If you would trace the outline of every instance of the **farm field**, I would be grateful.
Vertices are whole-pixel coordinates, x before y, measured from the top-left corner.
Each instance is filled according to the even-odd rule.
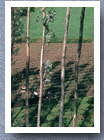
[[[44,52],[44,61],[45,63],[48,59],[52,65],[52,69],[51,74],[52,79],[50,84],[48,84],[44,82],[43,92],[41,116],[41,126],[48,127],[58,127],[59,117],[60,98],[61,94],[61,68],[62,50],[63,44],[61,43],[51,43],[48,47],[45,43]],[[79,127],[83,126],[84,127],[90,127],[94,126],[94,43],[83,43],[82,46],[82,50],[80,62],[79,66],[78,97],[78,107],[77,126]],[[13,56],[13,60],[16,60],[16,65],[12,66],[11,71],[12,76],[11,78],[12,90],[11,102],[12,110],[11,108],[12,120],[11,125],[15,127],[15,126],[22,127],[20,126],[25,126],[26,122],[25,121],[25,93],[21,93],[21,86],[25,86],[26,60],[26,45],[27,44],[24,43],[20,44],[15,44],[15,48],[19,48],[19,51],[17,56]],[[67,43],[66,63],[65,74],[65,96],[63,122],[63,126],[68,126],[68,127],[72,126],[73,115],[74,105],[73,107],[74,102],[75,72],[75,60],[78,44],[76,43],[69,43],[68,45]],[[37,118],[38,100],[38,96],[36,96],[32,93],[35,91],[39,93],[39,84],[40,86],[39,77],[39,69],[40,59],[41,43],[31,43],[30,46],[30,63],[29,84],[30,88],[29,97],[29,117],[30,121],[29,126],[32,127],[36,127],[37,125]]]
[[[54,7],[55,12],[56,14],[54,20],[54,22],[50,23],[49,24],[50,31],[52,31],[55,35],[55,37],[50,41],[53,43],[62,43],[63,41],[65,23],[65,19],[66,9],[65,7],[61,8],[57,7]],[[78,42],[79,33],[80,23],[80,19],[81,7],[72,7],[70,11],[69,29],[68,30],[68,42],[71,43],[75,42],[74,43]],[[36,12],[31,12],[30,15],[30,42],[41,42],[42,34],[42,15],[40,12],[39,14],[40,8],[39,8],[34,11]],[[84,24],[83,38],[83,42],[93,42],[94,38],[94,8],[92,7],[88,7],[86,8]],[[26,15],[24,18],[23,16],[24,33],[22,36],[22,41],[26,41],[26,19],[27,21]],[[39,22],[36,22],[37,16],[38,14],[39,18]],[[48,7],[46,10],[47,13],[48,9]]]

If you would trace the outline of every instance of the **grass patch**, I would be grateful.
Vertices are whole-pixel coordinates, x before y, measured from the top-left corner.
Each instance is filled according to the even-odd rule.
[[[94,104],[93,106],[94,101],[94,97],[83,97],[78,99],[78,108],[77,123],[77,127],[93,127],[94,125]],[[43,103],[45,102],[42,103],[41,118],[41,126],[44,127],[58,127],[59,119],[59,114],[60,102],[54,101],[46,101],[48,102]],[[67,98],[64,103],[64,109],[63,122],[63,126],[66,127],[71,127],[72,125],[73,115],[73,111],[74,99]],[[18,107],[11,110],[13,115],[12,116],[12,120],[16,115],[17,113],[21,110],[21,111],[17,116],[13,122],[12,121],[12,126],[15,127],[20,127],[25,126],[25,107],[22,108],[22,110],[21,109],[21,107]],[[36,127],[37,125],[37,111],[38,105],[36,104],[34,104],[29,107],[30,122],[29,126],[32,127]]]
[[[63,41],[64,35],[65,21],[66,9],[64,6],[63,8],[55,7],[56,15],[53,23],[49,23],[50,30],[55,33],[55,37],[52,39],[51,43],[62,43]],[[68,43],[77,43],[78,41],[79,34],[80,22],[81,8],[79,7],[72,7],[70,11],[70,17],[68,33]],[[92,7],[87,7],[85,13],[84,27],[83,36],[83,42],[93,42],[94,38],[94,8]],[[37,15],[41,16],[40,17],[41,20],[42,18],[42,13],[39,14],[40,7],[35,12],[31,12],[30,15],[30,42],[33,43],[37,42],[41,42],[42,34],[42,21],[39,23],[36,22]],[[20,39],[23,42],[27,41],[26,40],[26,17],[23,17],[24,33]],[[47,9],[46,10],[47,12]]]
[[[30,43],[41,43],[42,41],[42,39],[40,38],[32,38],[31,36],[30,41]],[[49,42],[52,43],[63,43],[63,38],[54,38]],[[68,38],[67,41],[67,43],[78,43],[79,39],[77,38]],[[24,37],[20,37],[16,42],[17,43],[26,43],[26,37],[22,36]],[[83,43],[89,43],[94,42],[94,39],[92,38],[84,38],[83,41]]]

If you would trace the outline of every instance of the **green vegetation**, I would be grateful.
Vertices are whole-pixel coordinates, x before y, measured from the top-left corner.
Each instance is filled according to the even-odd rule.
[[[54,22],[50,23],[49,24],[50,30],[55,33],[55,37],[53,38],[51,42],[55,43],[59,43],[63,42],[64,31],[65,21],[66,8],[62,7],[64,8],[55,7],[56,16],[55,17]],[[69,44],[70,42],[73,43],[78,42],[79,31],[80,25],[80,21],[81,7],[76,8],[72,7],[70,13],[70,20],[69,25],[68,40]],[[41,11],[39,14],[40,8],[39,8],[35,10],[35,12],[31,12],[31,14],[30,19],[31,17],[30,26],[30,42],[41,42],[42,34],[42,20],[38,23],[36,22],[37,16],[38,14],[40,19],[42,19],[42,15]],[[84,29],[83,38],[83,42],[93,42],[94,38],[94,8],[92,7],[87,7],[86,10],[85,14]],[[24,30],[24,35],[22,35],[22,41],[25,41],[26,39],[26,18],[25,16],[23,20]]]
[[[93,118],[94,112],[94,97],[83,97],[78,99],[78,116],[77,127],[93,127],[94,125],[94,116]],[[59,117],[59,110],[60,102],[58,101],[50,101],[42,103],[41,121],[41,126],[46,127],[58,127]],[[73,98],[65,99],[64,113],[63,120],[63,126],[67,127],[71,127],[72,126],[73,114]],[[25,126],[25,107],[21,108],[22,107],[17,107],[14,109],[12,109],[12,115],[13,113],[12,119],[15,118],[12,124],[12,126],[17,127],[21,127]],[[34,104],[29,107],[30,121],[30,127],[36,127],[37,125],[37,110],[38,104]]]

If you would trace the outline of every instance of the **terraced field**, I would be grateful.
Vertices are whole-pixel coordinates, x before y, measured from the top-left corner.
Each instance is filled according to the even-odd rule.
[[[48,84],[44,82],[43,94],[42,103],[41,126],[47,127],[48,126],[58,126],[60,98],[61,92],[61,64],[62,50],[63,44],[61,43],[51,43],[49,46],[45,45],[44,52],[44,63],[48,60],[50,60],[52,67],[51,75],[52,79],[50,83]],[[78,98],[79,96],[78,103],[78,113],[77,126],[94,126],[94,43],[83,43],[82,47],[82,51],[80,63],[79,73]],[[16,60],[16,64],[12,66],[11,70],[12,72],[12,86],[11,91],[12,97],[11,95],[12,115],[12,126],[25,126],[25,93],[21,93],[21,88],[26,85],[25,84],[26,62],[26,46],[25,42],[24,44],[16,44],[15,47],[20,49],[18,55],[13,58],[13,60]],[[65,86],[65,94],[64,115],[63,126],[72,126],[73,108],[73,100],[74,88],[75,82],[74,84],[75,70],[75,60],[77,49],[77,43],[71,43],[67,45],[66,65]],[[30,77],[29,75],[30,83],[29,103],[30,119],[30,127],[32,126],[36,126],[37,117],[38,97],[33,94],[34,90],[35,91],[39,93],[39,71],[40,57],[41,43],[31,43],[30,46]]]

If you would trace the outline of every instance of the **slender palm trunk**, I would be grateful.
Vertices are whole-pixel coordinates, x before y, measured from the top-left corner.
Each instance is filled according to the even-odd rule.
[[[69,23],[70,9],[68,6],[66,13],[66,15],[65,28],[64,35],[63,50],[62,54],[62,58],[61,73],[61,95],[60,104],[60,108],[59,123],[59,127],[62,127],[63,111],[64,109],[64,101],[65,87],[65,63],[66,53],[66,49],[67,45],[66,47],[67,41],[68,27]]]
[[[81,53],[82,41],[83,35],[83,31],[84,19],[85,11],[85,7],[83,7],[82,10],[80,20],[80,26],[79,41],[78,46],[76,59],[75,66],[75,87],[74,102],[74,111],[73,118],[73,122],[72,126],[75,127],[76,127],[77,112],[77,105],[78,91],[78,72],[79,64]]]
[[[30,14],[30,9],[28,6],[27,11],[27,40],[26,47],[27,51],[26,49],[27,53],[26,66],[26,127],[30,126],[29,125],[29,103],[28,99],[29,93],[29,70],[30,56],[30,52],[29,39],[29,28]]]
[[[41,51],[40,62],[40,92],[39,97],[38,110],[37,124],[37,127],[40,127],[40,118],[41,110],[42,96],[43,82],[43,67],[41,66],[43,66],[44,52],[45,36],[45,7],[43,7],[43,21],[44,19],[43,24],[43,32],[42,45]]]

